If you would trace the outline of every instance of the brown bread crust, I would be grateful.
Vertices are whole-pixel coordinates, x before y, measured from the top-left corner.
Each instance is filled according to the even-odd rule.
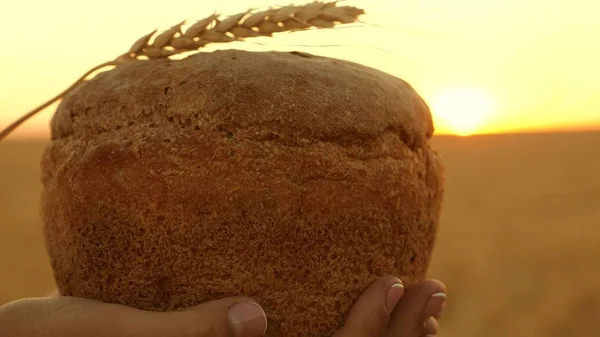
[[[344,61],[297,53],[257,53],[232,50],[198,54],[179,61],[135,62],[101,74],[77,88],[59,107],[52,121],[52,140],[43,157],[43,210],[47,248],[61,293],[152,310],[174,310],[222,297],[244,295],[258,299],[270,318],[267,336],[329,336],[341,325],[354,300],[377,277],[388,274],[400,275],[407,284],[422,279],[429,264],[440,214],[443,189],[443,167],[428,142],[433,132],[430,111],[415,91],[404,81],[370,68]]]

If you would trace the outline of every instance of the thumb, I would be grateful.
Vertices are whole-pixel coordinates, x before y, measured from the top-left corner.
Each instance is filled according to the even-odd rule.
[[[266,316],[262,308],[251,299],[239,297],[223,299],[205,303],[182,311],[168,312],[150,312],[119,305],[72,297],[29,299],[14,302],[0,308],[0,331],[2,336],[13,336],[78,337],[82,336],[97,337],[132,337],[136,336],[153,337],[182,337],[186,336],[203,337],[261,337],[266,330]]]
[[[351,310],[347,319],[342,328],[335,333],[334,337],[369,337],[382,335],[386,330],[391,318],[391,314],[398,303],[404,294],[404,289],[401,282],[398,278],[387,276],[373,283],[361,296],[356,302]]]
[[[190,336],[211,337],[259,337],[265,334],[267,327],[267,319],[264,311],[259,304],[248,298],[239,297],[237,298],[228,298],[205,303],[188,309],[181,312],[172,312],[173,318],[180,320],[183,327],[193,325]],[[175,333],[171,336],[180,336],[180,334]],[[171,318],[163,317],[163,321]],[[165,336],[163,333],[156,336]],[[181,330],[175,329],[176,332]]]

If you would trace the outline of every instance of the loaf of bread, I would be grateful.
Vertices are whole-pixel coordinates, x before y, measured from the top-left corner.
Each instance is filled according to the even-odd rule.
[[[267,336],[330,336],[343,322],[357,297],[378,277],[389,274],[399,276],[408,284],[424,278],[433,249],[443,195],[443,166],[429,143],[434,128],[428,107],[411,86],[394,76],[355,63],[301,53],[228,51],[196,54],[180,60],[137,61],[100,74],[71,92],[59,106],[51,122],[52,139],[42,160],[44,190],[42,200],[44,231],[50,259],[60,293],[157,311],[177,310],[218,298],[241,295],[253,297],[264,307],[269,319]]]

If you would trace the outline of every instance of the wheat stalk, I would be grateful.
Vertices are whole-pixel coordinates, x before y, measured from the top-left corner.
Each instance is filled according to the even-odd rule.
[[[112,61],[106,62],[92,68],[61,93],[24,115],[0,132],[0,141],[22,124],[36,114],[64,96],[93,73],[101,69],[111,66],[118,66],[124,63],[142,60],[164,59],[185,52],[196,51],[211,43],[224,43],[243,40],[249,37],[271,37],[274,33],[289,32],[314,28],[332,28],[339,24],[357,23],[359,16],[364,14],[364,10],[350,6],[338,6],[338,1],[332,1],[326,2],[316,1],[305,5],[293,5],[274,7],[261,11],[250,10],[223,18],[216,13],[196,22],[183,31],[182,27],[187,22],[183,21],[159,34],[155,30],[137,40],[128,51]]]

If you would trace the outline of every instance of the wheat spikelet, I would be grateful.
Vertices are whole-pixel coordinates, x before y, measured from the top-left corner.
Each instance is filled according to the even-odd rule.
[[[0,132],[0,141],[8,135],[24,122],[48,106],[57,101],[96,71],[109,66],[118,66],[123,63],[142,60],[162,59],[185,52],[196,51],[210,43],[223,43],[243,40],[249,37],[271,37],[274,33],[289,32],[314,28],[332,28],[339,24],[345,24],[357,22],[359,17],[365,13],[362,9],[350,6],[338,6],[338,1],[315,1],[305,5],[293,5],[274,7],[261,11],[254,11],[250,10],[223,18],[219,14],[214,14],[196,22],[183,31],[185,20],[158,34],[156,30],[141,37],[131,46],[129,50],[112,61],[106,62],[90,69],[73,84],[53,98],[24,115]]]

